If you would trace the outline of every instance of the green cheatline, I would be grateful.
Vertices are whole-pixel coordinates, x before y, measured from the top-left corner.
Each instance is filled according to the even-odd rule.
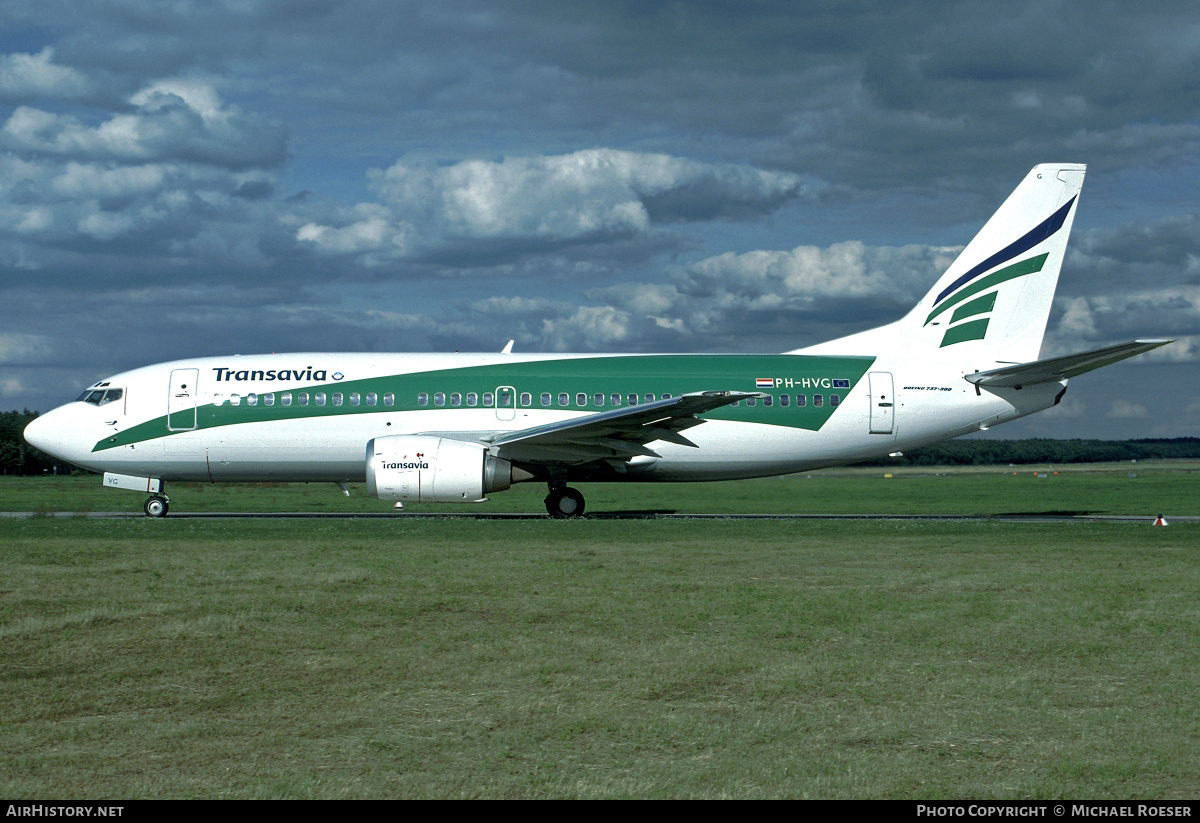
[[[777,392],[845,394],[852,390],[876,358],[856,356],[752,355],[631,355],[521,361],[330,382],[297,389],[273,389],[272,394],[288,392],[395,395],[396,406],[339,405],[256,405],[206,404],[196,408],[197,430],[251,422],[361,414],[378,414],[421,410],[432,411],[435,407],[417,405],[419,393],[493,392],[502,387],[512,387],[518,395],[527,392],[534,398],[532,408],[541,408],[538,398],[547,391],[555,397],[554,409],[577,411],[600,410],[594,406],[580,407],[573,403],[576,394],[654,394],[733,390],[754,391],[757,378],[780,379]],[[706,414],[705,418],[766,423],[818,431],[836,410],[835,406],[809,404],[802,407],[752,406],[725,407]],[[165,415],[131,427],[95,444],[93,453],[180,433],[169,429]],[[447,414],[482,409],[446,406],[439,409]],[[568,395],[572,403],[564,407],[556,403],[560,392]],[[846,382],[834,388],[833,380]]]

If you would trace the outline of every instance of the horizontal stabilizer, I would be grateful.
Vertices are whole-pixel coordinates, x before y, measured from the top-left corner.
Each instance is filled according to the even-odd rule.
[[[1051,358],[964,375],[965,380],[982,387],[1020,387],[1049,382],[1057,382],[1148,351],[1174,341],[1166,339],[1151,339],[1134,341],[1085,352]]]

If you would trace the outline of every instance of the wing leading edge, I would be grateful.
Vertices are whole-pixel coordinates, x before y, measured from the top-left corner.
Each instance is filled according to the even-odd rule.
[[[1090,351],[1041,360],[964,375],[964,379],[980,387],[1019,387],[1047,382],[1057,382],[1120,361],[1174,341],[1167,339],[1148,339],[1133,341]]]
[[[755,392],[709,391],[688,394],[571,419],[560,422],[497,435],[487,440],[494,451],[514,463],[576,465],[601,460],[624,462],[638,456],[661,457],[647,445],[657,440],[695,448],[695,444],[679,432],[706,422],[695,415],[748,398],[763,396]]]

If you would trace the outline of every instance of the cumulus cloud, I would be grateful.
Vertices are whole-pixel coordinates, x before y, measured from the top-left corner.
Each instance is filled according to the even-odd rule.
[[[443,168],[399,162],[372,175],[372,185],[388,215],[386,227],[375,204],[361,204],[356,210],[370,214],[336,226],[307,223],[298,231],[297,238],[330,253],[376,251],[400,256],[443,253],[459,242],[499,246],[520,242],[526,251],[551,249],[562,244],[608,242],[647,233],[655,223],[720,217],[748,213],[767,213],[800,194],[802,184],[799,176],[732,165],[712,164],[664,155],[596,148],[557,156],[514,157],[499,161],[467,160]]]
[[[1175,338],[1178,342],[1140,356],[1140,362],[1200,362],[1200,350],[1195,343],[1200,337],[1200,223],[1195,214],[1187,213],[1076,233],[1063,268],[1044,354],[1062,354],[1137,338]]]
[[[593,290],[588,295],[595,301],[607,303],[645,321],[654,338],[702,339],[706,344],[738,348],[795,348],[899,318],[919,299],[956,256],[958,248],[913,245],[901,247],[873,246],[855,240],[823,247],[801,246],[789,251],[760,251],[720,254],[672,270],[663,284],[634,283]]]
[[[856,242],[823,247],[799,247],[791,252],[756,252],[707,258],[671,270],[665,282],[638,281],[588,290],[588,302],[509,296],[457,301],[447,306],[431,340],[452,340],[454,348],[475,345],[488,350],[512,337],[521,351],[783,351],[898,318],[925,292],[957,252],[943,247],[875,247]]]
[[[1057,326],[1058,333],[1069,337],[1089,339],[1096,335],[1096,326],[1093,312],[1087,298],[1077,298],[1067,301],[1065,311]]]
[[[1200,360],[1200,351],[1189,341],[1200,338],[1200,287],[1189,286],[1166,288],[1135,288],[1123,293],[1113,293],[1074,298],[1057,298],[1043,352],[1045,356],[1061,355],[1138,338],[1174,338],[1177,342],[1141,356],[1145,360],[1184,362]]]
[[[465,341],[479,341],[482,348],[491,348],[490,341],[516,340],[518,349],[541,351],[619,351],[625,349],[630,341],[639,331],[637,318],[624,311],[608,306],[581,306],[569,302],[535,298],[513,297],[492,297],[467,303],[461,307],[464,311],[453,325],[452,332]]]
[[[21,105],[13,108],[0,130],[0,265],[47,270],[94,250],[137,257],[155,256],[172,267],[180,262],[261,267],[263,238],[284,230],[262,201],[274,188],[275,167],[285,158],[285,132],[279,124],[224,102],[211,84],[193,78],[157,80],[145,85],[127,100],[130,111],[98,111],[86,116]]]
[[[368,204],[363,204],[344,213],[351,215],[351,221],[339,227],[335,227],[309,222],[301,226],[296,233],[296,239],[302,243],[311,244],[323,252],[331,254],[346,254],[371,253],[389,249],[401,255],[406,247],[407,227],[395,225],[384,208]],[[368,254],[362,262],[370,266],[379,256]]]
[[[684,293],[711,293],[715,290],[736,291],[749,300],[784,301],[798,297],[884,297],[915,302],[932,283],[931,274],[945,269],[961,249],[913,245],[901,247],[870,246],[860,241],[847,241],[827,247],[801,246],[789,251],[757,251],[740,254],[727,253],[691,264],[673,277],[676,286]]]
[[[153,83],[129,98],[136,111],[131,114],[116,114],[94,126],[70,114],[49,112],[32,106],[18,106],[0,129],[0,147],[21,156],[38,155],[114,163],[184,161],[238,169],[279,165],[285,159],[286,133],[280,124],[220,102],[213,87],[198,81],[178,80]]]
[[[122,242],[121,252],[137,255],[160,252],[181,241],[224,224],[231,241],[238,235],[270,228],[274,220],[266,221],[253,202],[236,196],[236,191],[249,180],[263,176],[258,173],[232,173],[181,163],[157,163],[119,166],[72,161],[62,162],[41,158],[26,162],[10,156],[0,158],[0,172],[6,173],[0,185],[0,239],[7,237],[10,242],[0,244],[0,262],[27,268],[44,268],[52,264],[61,250],[68,248],[84,254],[91,240],[98,244],[90,250],[113,249],[113,242]],[[142,245],[134,246],[124,242],[136,239]]]
[[[0,56],[0,100],[11,101],[20,101],[32,98],[47,98],[59,100],[71,100],[84,97],[92,92],[93,84],[83,72],[66,66],[56,65],[53,61],[55,50],[48,45],[36,54],[15,53]]]

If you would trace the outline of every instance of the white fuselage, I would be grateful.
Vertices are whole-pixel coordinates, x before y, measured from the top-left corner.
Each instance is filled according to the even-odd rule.
[[[863,460],[965,434],[1052,406],[1066,381],[1013,389],[979,391],[962,376],[993,364],[921,363],[884,357],[864,359],[858,376],[835,383],[807,372],[842,373],[836,357],[687,355],[667,356],[616,355],[360,354],[309,353],[183,360],[135,369],[98,382],[96,391],[121,389],[120,398],[99,404],[80,400],[50,411],[32,424],[26,436],[40,448],[84,469],[168,480],[207,481],[362,481],[366,443],[379,436],[432,433],[471,441],[591,414],[611,407],[614,394],[621,403],[693,391],[734,389],[764,393],[754,408],[727,408],[703,416],[705,422],[686,431],[696,448],[669,442],[651,443],[658,457],[638,456],[612,477],[585,473],[581,479],[660,481],[714,480],[776,475]]]

